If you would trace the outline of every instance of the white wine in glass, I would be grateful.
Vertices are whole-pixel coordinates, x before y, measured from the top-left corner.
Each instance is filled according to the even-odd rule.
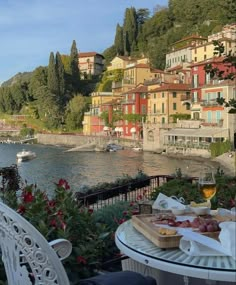
[[[216,192],[216,184],[214,175],[212,171],[210,170],[205,170],[207,171],[200,172],[199,179],[199,190],[201,195],[203,199],[207,200],[209,202],[215,196]]]

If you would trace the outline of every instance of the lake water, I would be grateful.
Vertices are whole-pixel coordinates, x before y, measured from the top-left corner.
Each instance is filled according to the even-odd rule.
[[[17,163],[19,172],[22,178],[30,183],[36,183],[40,189],[45,190],[54,189],[54,183],[57,183],[60,178],[66,179],[69,183],[72,189],[77,190],[83,185],[95,185],[100,182],[110,182],[126,174],[135,176],[140,168],[143,172],[149,175],[170,174],[175,173],[176,168],[181,168],[182,173],[190,175],[197,176],[204,164],[208,165],[212,164],[215,168],[219,165],[206,160],[202,161],[198,161],[189,159],[173,158],[162,155],[154,154],[150,152],[136,152],[130,149],[121,150],[116,152],[66,152],[66,148],[54,146],[34,145],[6,144],[0,144],[0,167],[6,167]],[[23,149],[35,151],[37,158],[26,162],[16,163],[16,154]]]

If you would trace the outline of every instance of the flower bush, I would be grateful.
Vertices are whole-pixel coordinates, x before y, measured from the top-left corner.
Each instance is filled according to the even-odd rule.
[[[114,246],[110,240],[114,243],[113,234],[106,225],[95,220],[93,211],[77,203],[74,194],[66,180],[61,179],[56,185],[54,194],[50,198],[47,192],[39,190],[36,185],[26,185],[21,192],[18,191],[16,196],[14,192],[5,192],[1,199],[25,218],[39,230],[48,241],[60,238],[68,239],[72,244],[73,248],[72,253],[64,262],[64,266],[67,272],[69,278],[72,284],[78,284],[80,278],[84,278],[94,275],[104,261],[104,253],[108,259],[106,252],[108,244]]]

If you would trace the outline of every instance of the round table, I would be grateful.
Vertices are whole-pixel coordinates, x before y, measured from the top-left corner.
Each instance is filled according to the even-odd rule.
[[[209,257],[207,256],[195,257],[187,255],[178,248],[170,249],[162,249],[158,247],[146,238],[132,226],[132,221],[130,220],[118,226],[115,236],[115,241],[117,246],[121,252],[129,257],[133,260],[150,267],[163,271],[190,277],[199,278],[207,280],[214,280],[228,282],[236,282],[236,262],[233,258],[224,256],[213,256]]]

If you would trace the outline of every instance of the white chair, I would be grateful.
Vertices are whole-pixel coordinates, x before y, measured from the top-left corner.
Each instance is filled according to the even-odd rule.
[[[37,229],[16,212],[4,204],[0,202],[0,249],[8,281],[8,285],[68,285],[70,284],[66,273],[60,259],[63,259],[69,255],[71,251],[71,246],[69,242],[63,239],[54,241],[50,244],[37,230]]]
[[[4,264],[7,277],[8,285],[69,285],[70,283],[65,270],[61,262],[61,260],[69,256],[72,249],[71,243],[68,240],[60,239],[48,243],[39,231],[20,215],[16,212],[1,202],[0,203],[0,255],[2,258]],[[121,271],[122,272],[108,273],[104,275],[81,280],[81,284],[88,285],[118,285],[122,284],[137,285],[156,285],[156,281],[151,277],[147,277],[135,272]]]

